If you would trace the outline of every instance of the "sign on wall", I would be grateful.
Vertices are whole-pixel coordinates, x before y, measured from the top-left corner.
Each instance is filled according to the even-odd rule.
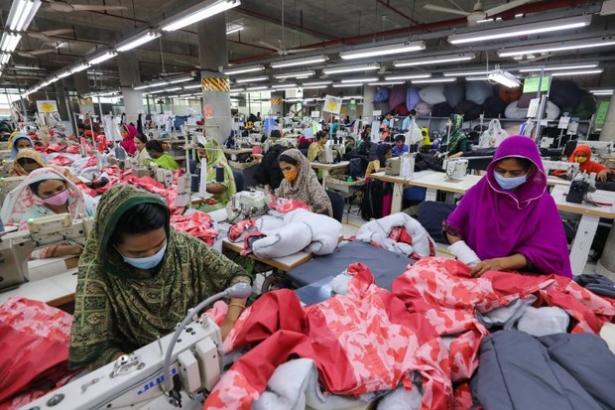
[[[334,114],[339,114],[341,110],[342,104],[342,99],[339,97],[332,96],[330,95],[326,95],[324,104],[323,109],[322,111]]]
[[[58,112],[58,109],[56,101],[52,100],[38,100],[37,102],[36,100],[37,109],[39,113],[51,113]]]

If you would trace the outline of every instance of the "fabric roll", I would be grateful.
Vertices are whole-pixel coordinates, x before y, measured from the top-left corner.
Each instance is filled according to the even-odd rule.
[[[446,102],[446,98],[444,94],[444,87],[441,85],[432,85],[423,88],[419,90],[419,95],[421,100],[431,105]]]

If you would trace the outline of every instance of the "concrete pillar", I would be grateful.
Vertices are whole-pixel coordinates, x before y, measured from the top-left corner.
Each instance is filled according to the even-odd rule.
[[[201,76],[203,87],[203,112],[206,136],[214,138],[221,143],[229,137],[232,127],[232,122],[229,89],[224,83],[228,84],[228,77],[221,73],[222,69],[228,64],[226,41],[226,15],[222,13],[197,23],[197,30],[199,42],[199,58],[201,69]]]
[[[363,112],[362,119],[365,124],[371,124],[374,109],[374,105],[373,103],[375,95],[375,87],[368,86],[364,86],[363,97],[364,97],[363,102]]]
[[[55,94],[55,98],[60,116],[63,121],[71,121],[67,108],[67,102],[65,93],[64,88],[63,79],[55,82],[54,86]]]
[[[270,107],[271,114],[277,115],[279,112],[280,116],[284,116],[285,115],[284,108],[284,100],[285,96],[284,92],[274,92],[276,93],[271,93],[271,109]]]
[[[597,272],[609,277],[615,281],[615,224],[611,228],[610,233],[605,244],[602,256],[597,265]],[[611,99],[605,123],[601,132],[600,140],[607,141],[615,141],[615,93]]]
[[[116,57],[120,79],[120,86],[125,108],[126,117],[126,121],[136,123],[139,113],[144,113],[145,111],[143,104],[143,96],[141,91],[134,90],[134,86],[138,86],[141,82],[138,61],[133,50],[128,52],[121,53]]]
[[[78,95],[79,103],[79,110],[80,114],[85,114],[87,113],[94,114],[94,107],[93,102],[91,97],[85,97],[85,95],[90,93],[89,80],[87,75],[87,71],[81,71],[73,75],[73,79],[76,90]]]

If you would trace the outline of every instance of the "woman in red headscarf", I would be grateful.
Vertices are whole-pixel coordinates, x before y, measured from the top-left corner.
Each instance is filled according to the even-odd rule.
[[[135,126],[131,123],[122,125],[122,135],[123,139],[121,145],[126,151],[129,155],[133,156],[136,151],[136,147],[134,143],[134,138],[137,134],[137,130]]]
[[[569,158],[569,162],[575,162],[579,163],[580,171],[586,173],[595,173],[598,181],[606,181],[609,172],[609,168],[603,165],[593,161],[591,161],[591,146],[582,144],[584,145],[578,145]]]

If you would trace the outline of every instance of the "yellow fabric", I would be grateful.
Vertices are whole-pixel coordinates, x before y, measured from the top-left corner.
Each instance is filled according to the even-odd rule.
[[[374,160],[370,162],[369,162],[367,167],[365,176],[366,178],[371,175],[371,174],[379,171],[381,166],[379,160]]]
[[[307,157],[310,162],[316,161],[318,158],[320,152],[324,151],[324,146],[323,146],[317,142],[314,142],[310,144]]]

